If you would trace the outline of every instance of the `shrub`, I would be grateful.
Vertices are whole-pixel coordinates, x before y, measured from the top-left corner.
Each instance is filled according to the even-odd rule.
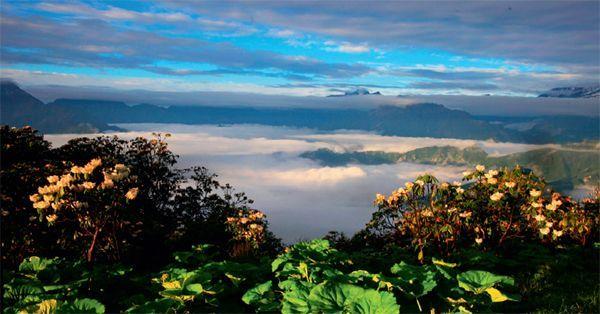
[[[466,184],[455,182],[451,184],[445,182],[440,184],[435,177],[428,175],[419,176],[416,181],[406,183],[405,187],[397,189],[388,196],[377,194],[375,203],[378,207],[367,227],[368,234],[386,238],[402,244],[409,241],[418,251],[421,260],[425,249],[437,250],[439,254],[448,255],[458,248],[474,245],[486,249],[505,246],[507,241],[514,241],[534,239],[549,245],[576,243],[583,245],[589,244],[592,237],[598,237],[599,210],[598,199],[593,200],[589,199],[581,203],[545,189],[545,182],[530,172],[520,168],[493,170],[486,172],[484,166],[477,166],[474,171],[465,171],[463,180]]]
[[[134,186],[135,178],[129,175],[130,171],[128,167],[122,164],[117,164],[113,166],[103,165],[101,158],[93,159],[83,166],[72,166],[69,172],[60,176],[55,175],[47,177],[48,184],[38,188],[38,192],[29,197],[39,214],[40,221],[45,221],[50,225],[57,225],[67,231],[57,240],[64,243],[71,240],[80,241],[87,239],[85,246],[85,255],[88,263],[92,263],[96,250],[104,253],[114,260],[118,259],[123,246],[130,244],[124,237],[139,235],[142,223],[136,210],[129,202],[136,199],[139,189]],[[63,224],[69,225],[64,229]]]
[[[215,175],[202,166],[183,169],[176,168],[177,156],[170,151],[166,142],[169,135],[155,134],[152,140],[140,137],[130,140],[125,140],[115,137],[77,138],[58,148],[53,148],[34,130],[28,127],[20,129],[1,126],[2,145],[1,191],[2,203],[2,233],[3,266],[14,268],[23,257],[32,255],[51,256],[72,256],[82,253],[81,237],[93,240],[94,223],[78,221],[75,206],[86,203],[93,208],[99,206],[104,213],[112,212],[113,218],[123,220],[110,223],[123,233],[115,235],[123,244],[104,236],[100,250],[104,252],[103,257],[136,264],[145,268],[154,268],[166,263],[170,254],[199,242],[216,244],[224,250],[234,250],[235,235],[226,224],[227,218],[237,215],[240,210],[250,210],[251,200],[244,193],[236,192],[229,184],[221,184]],[[38,192],[38,188],[47,185],[47,177],[64,176],[73,166],[84,167],[91,159],[100,159],[104,166],[126,165],[129,175],[127,180],[135,178],[135,186],[128,183],[111,191],[120,195],[110,194],[108,190],[98,188],[104,180],[100,170],[94,173],[89,184],[94,184],[94,188],[81,191],[67,189],[70,194],[59,196],[68,208],[60,213],[53,212],[52,205],[44,208],[44,216],[41,222],[28,197]],[[280,241],[269,232],[265,221],[260,249],[274,255],[281,247]],[[131,188],[137,188],[137,196],[133,201],[123,198]],[[88,180],[77,177],[77,186]],[[47,217],[53,219],[56,214],[56,221],[49,224]],[[53,223],[61,223],[60,228],[53,227]],[[56,197],[53,192],[45,197]],[[122,206],[127,206],[127,210],[121,212]],[[99,196],[97,204],[92,199]],[[103,232],[112,233],[107,227]],[[155,254],[158,250],[165,254]],[[39,208],[45,203],[38,203]]]

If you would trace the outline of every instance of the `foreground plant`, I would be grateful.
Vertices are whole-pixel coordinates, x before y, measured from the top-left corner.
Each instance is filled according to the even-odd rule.
[[[419,176],[415,182],[408,182],[405,186],[394,191],[389,196],[377,195],[375,203],[378,207],[367,227],[369,233],[377,236],[389,238],[399,243],[410,241],[418,251],[422,261],[425,249],[431,249],[442,255],[448,255],[460,247],[467,247],[473,245],[486,249],[504,246],[507,241],[520,241],[534,239],[546,244],[559,245],[574,243],[585,245],[590,243],[590,239],[598,236],[598,227],[600,220],[598,199],[589,199],[584,202],[577,202],[568,197],[546,190],[545,182],[530,172],[517,167],[511,170],[505,169],[485,171],[485,167],[478,165],[474,171],[465,171],[463,182],[439,183],[435,177],[429,175]]]
[[[18,271],[5,278],[3,299],[4,313],[13,313],[105,313],[105,306],[95,299],[82,297],[90,275],[82,263],[70,263],[57,258],[47,259],[34,256],[23,261],[20,265]],[[116,271],[103,274],[104,275],[118,276],[125,273]]]
[[[284,313],[318,313],[322,312],[351,313],[399,313],[402,307],[414,312],[415,303],[418,311],[430,310],[437,311],[451,310],[465,312],[488,309],[492,303],[518,300],[514,297],[499,290],[504,286],[512,287],[515,283],[511,278],[497,275],[484,271],[474,271],[460,272],[456,264],[435,260],[430,265],[415,266],[402,261],[395,264],[388,272],[376,273],[354,268],[352,262],[347,255],[332,248],[327,240],[314,240],[310,242],[296,244],[272,262],[273,280],[266,281],[249,290],[242,299],[258,311],[280,311]],[[485,297],[481,293],[488,293]]]
[[[41,220],[45,220],[50,226],[58,226],[70,231],[73,239],[87,239],[85,257],[90,264],[94,259],[94,255],[99,247],[104,251],[119,255],[119,237],[125,229],[131,234],[138,232],[139,226],[133,225],[123,218],[124,214],[132,210],[128,203],[135,199],[138,193],[138,188],[134,187],[135,178],[131,177],[129,168],[122,164],[117,164],[112,167],[103,167],[101,159],[93,159],[83,166],[73,165],[69,172],[60,176],[54,175],[47,178],[48,184],[38,188],[38,192],[29,197]]]

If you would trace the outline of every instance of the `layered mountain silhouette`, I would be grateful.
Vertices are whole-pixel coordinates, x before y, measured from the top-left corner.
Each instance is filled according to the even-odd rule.
[[[600,98],[600,84],[595,86],[579,87],[562,87],[554,88],[550,90],[539,95],[538,97],[546,97],[569,98]]]
[[[374,95],[383,95],[378,91],[374,92],[370,92],[368,89],[364,88],[357,88],[352,90],[346,91],[342,94],[335,94],[327,96],[328,97],[336,97],[351,96],[355,96]]]
[[[526,118],[488,117],[474,116],[464,111],[450,109],[438,104],[423,103],[406,106],[382,106],[372,109],[326,109],[185,106],[162,107],[149,104],[129,105],[123,102],[86,99],[58,99],[50,103],[45,104],[11,82],[5,81],[1,83],[1,123],[16,126],[29,125],[46,133],[73,133],[96,132],[120,129],[112,124],[127,123],[235,124],[256,124],[312,128],[320,130],[354,129],[375,132],[385,135],[444,138],[476,139],[515,142],[542,143],[563,142],[578,142],[584,140],[598,140],[599,136],[598,127],[599,117],[566,116],[551,116]],[[526,129],[510,127],[514,124],[528,124]]]

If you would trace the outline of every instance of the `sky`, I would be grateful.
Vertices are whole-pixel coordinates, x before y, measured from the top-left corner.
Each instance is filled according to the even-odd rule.
[[[205,1],[80,1],[58,2],[4,0],[1,4],[0,35],[0,75],[26,86],[65,86],[172,92],[230,92],[294,96],[324,96],[362,87],[388,95],[469,95],[534,96],[553,87],[598,84],[600,69],[600,1],[490,1],[472,2],[388,1],[384,2],[338,1],[255,1],[251,2]]]

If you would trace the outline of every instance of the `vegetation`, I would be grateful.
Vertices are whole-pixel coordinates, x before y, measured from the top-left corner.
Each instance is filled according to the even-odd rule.
[[[454,146],[437,146],[420,148],[404,153],[374,151],[354,152],[335,152],[326,148],[304,153],[299,156],[319,161],[322,164],[328,166],[342,166],[350,163],[369,164],[392,164],[398,162],[409,162],[425,164],[445,165],[473,166],[480,164],[490,167],[511,167],[518,165],[530,169],[543,176],[552,187],[560,191],[572,190],[575,186],[585,184],[592,184],[600,182],[600,167],[598,163],[600,155],[589,143],[582,143],[569,145],[562,149],[544,148],[500,156],[490,156],[482,149],[475,146],[462,149]]]
[[[217,182],[215,176],[203,168],[176,169],[176,156],[169,151],[164,136],[126,141],[116,138],[75,139],[63,147],[53,148],[33,129],[2,127],[2,186],[3,312],[84,313],[122,312],[143,313],[250,312],[321,313],[478,312],[595,312],[600,305],[598,237],[600,199],[596,196],[579,202],[548,189],[543,179],[519,167],[486,170],[482,164],[464,173],[464,182],[446,183],[426,174],[387,195],[376,195],[377,208],[366,228],[350,238],[333,231],[326,237],[283,248],[269,231],[265,214],[250,207],[252,203],[245,195]]]

